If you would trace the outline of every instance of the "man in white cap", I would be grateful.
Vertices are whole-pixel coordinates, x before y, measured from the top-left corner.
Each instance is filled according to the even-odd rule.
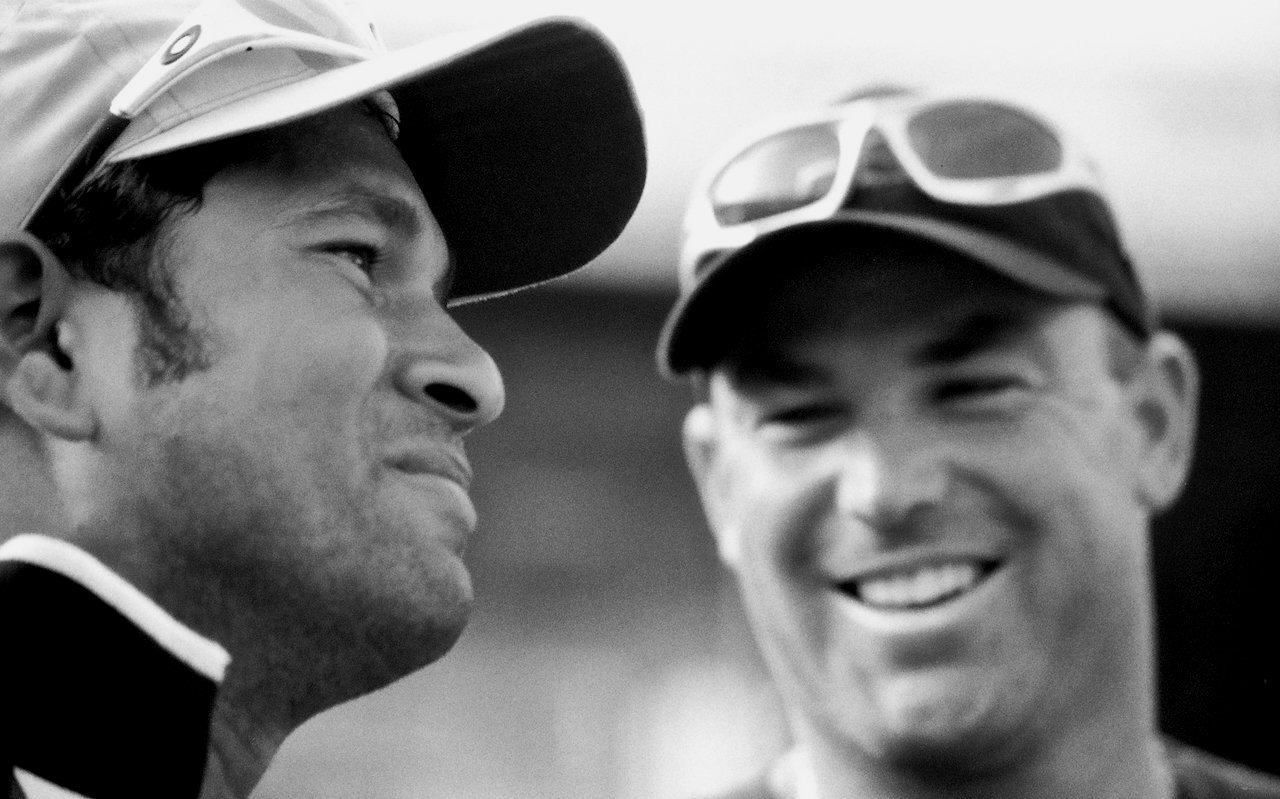
[[[687,216],[681,295],[664,329],[658,360],[668,376],[690,378],[702,392],[683,429],[688,459],[722,557],[738,581],[749,620],[786,712],[796,747],[734,799],[1122,799],[1280,798],[1280,783],[1166,739],[1157,731],[1149,553],[1149,519],[1179,496],[1191,456],[1198,388],[1195,361],[1180,340],[1157,325],[1089,164],[1057,128],[1020,106],[997,100],[884,89],[758,131],[732,147],[695,190]]]
[[[543,21],[492,36],[385,51],[368,23],[331,0],[6,0],[0,13],[0,385],[0,448],[0,783],[11,796],[247,797],[286,735],[310,716],[422,668],[449,650],[467,620],[472,588],[461,556],[475,523],[463,437],[500,414],[504,390],[494,362],[454,323],[449,308],[553,278],[584,265],[615,239],[635,208],[645,176],[643,135],[629,81],[613,49],[593,30],[568,20]]]

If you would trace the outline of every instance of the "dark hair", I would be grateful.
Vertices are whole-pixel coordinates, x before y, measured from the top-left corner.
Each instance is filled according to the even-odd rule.
[[[206,341],[193,326],[191,316],[177,296],[166,257],[165,224],[177,216],[196,212],[202,203],[204,184],[229,161],[212,157],[207,147],[107,166],[41,215],[39,228],[31,231],[60,258],[71,275],[129,295],[137,304],[141,338],[138,356],[139,375],[148,385],[180,378],[207,365]]]
[[[176,293],[167,253],[167,226],[174,218],[199,211],[207,182],[227,166],[269,159],[280,150],[278,138],[287,125],[256,131],[144,159],[109,164],[65,197],[54,199],[30,232],[42,240],[63,262],[71,275],[129,295],[137,302],[141,339],[136,368],[147,385],[180,379],[209,365],[211,342],[207,333],[201,332]],[[357,104],[364,113],[380,122],[394,142],[399,132],[399,121],[380,103],[364,99]]]
[[[1145,362],[1144,356],[1150,336],[1141,337],[1125,322],[1112,312],[1109,316],[1109,323],[1106,335],[1106,350],[1110,374],[1118,383],[1129,383],[1137,375]]]

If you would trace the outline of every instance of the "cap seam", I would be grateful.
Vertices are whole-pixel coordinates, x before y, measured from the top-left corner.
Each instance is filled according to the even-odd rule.
[[[85,131],[51,175],[37,194],[34,202],[21,220],[20,229],[25,229],[35,220],[38,211],[54,198],[52,192],[70,167],[77,159],[88,142],[92,140],[100,122],[109,112],[109,103]],[[102,52],[97,40],[86,32],[86,26],[82,21],[75,35],[80,38],[102,67],[123,80],[128,80]],[[110,25],[111,29],[132,48],[133,44],[118,25]],[[64,14],[71,13],[64,9],[71,4],[66,0],[60,0],[55,5],[55,10]],[[23,0],[14,19],[29,4],[29,0]],[[86,179],[98,170],[96,166],[86,175]]]
[[[269,90],[294,84],[305,78],[299,77],[309,73],[314,77],[316,73],[303,65],[296,71],[269,81],[261,81],[234,93],[220,96],[195,105],[190,105],[183,103],[175,97],[169,95],[168,100],[181,111],[171,116],[163,122],[158,121],[156,116],[150,109],[144,109],[142,113],[157,124],[151,131],[116,148],[105,156],[104,161],[128,160],[128,156],[121,157],[120,153],[126,152],[145,143],[198,117],[212,109],[223,108]],[[121,139],[126,140],[127,134]],[[142,119],[141,115],[135,119]]]

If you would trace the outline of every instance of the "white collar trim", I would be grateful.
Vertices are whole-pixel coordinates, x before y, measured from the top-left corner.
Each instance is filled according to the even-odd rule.
[[[220,683],[231,658],[224,648],[178,621],[159,605],[83,549],[63,540],[36,534],[20,534],[0,544],[0,561],[13,561],[29,563],[60,574],[78,583],[123,615],[173,655],[198,672],[216,683]]]
[[[805,749],[798,746],[788,752],[776,762],[769,774],[769,783],[775,794],[786,799],[820,799],[816,774],[811,757]]]

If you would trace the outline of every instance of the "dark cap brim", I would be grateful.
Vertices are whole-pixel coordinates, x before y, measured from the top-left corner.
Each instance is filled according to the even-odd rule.
[[[913,216],[848,210],[825,220],[794,225],[759,237],[752,242],[715,260],[703,269],[693,289],[682,294],[670,312],[661,331],[658,348],[658,367],[665,377],[676,379],[693,370],[712,365],[723,353],[725,336],[707,337],[706,319],[720,309],[720,302],[731,289],[742,289],[745,283],[772,285],[786,280],[789,271],[747,267],[797,237],[811,236],[816,232],[839,231],[843,234],[895,234],[941,246],[1037,291],[1056,296],[1100,301],[1107,297],[1107,289],[1035,250],[970,228]]]
[[[450,301],[454,304],[485,298],[564,275],[591,261],[617,238],[635,210],[645,182],[646,156],[641,118],[625,68],[615,50],[595,31],[572,20],[551,20],[530,26],[391,91],[401,112],[401,148],[453,250],[459,266]]]

